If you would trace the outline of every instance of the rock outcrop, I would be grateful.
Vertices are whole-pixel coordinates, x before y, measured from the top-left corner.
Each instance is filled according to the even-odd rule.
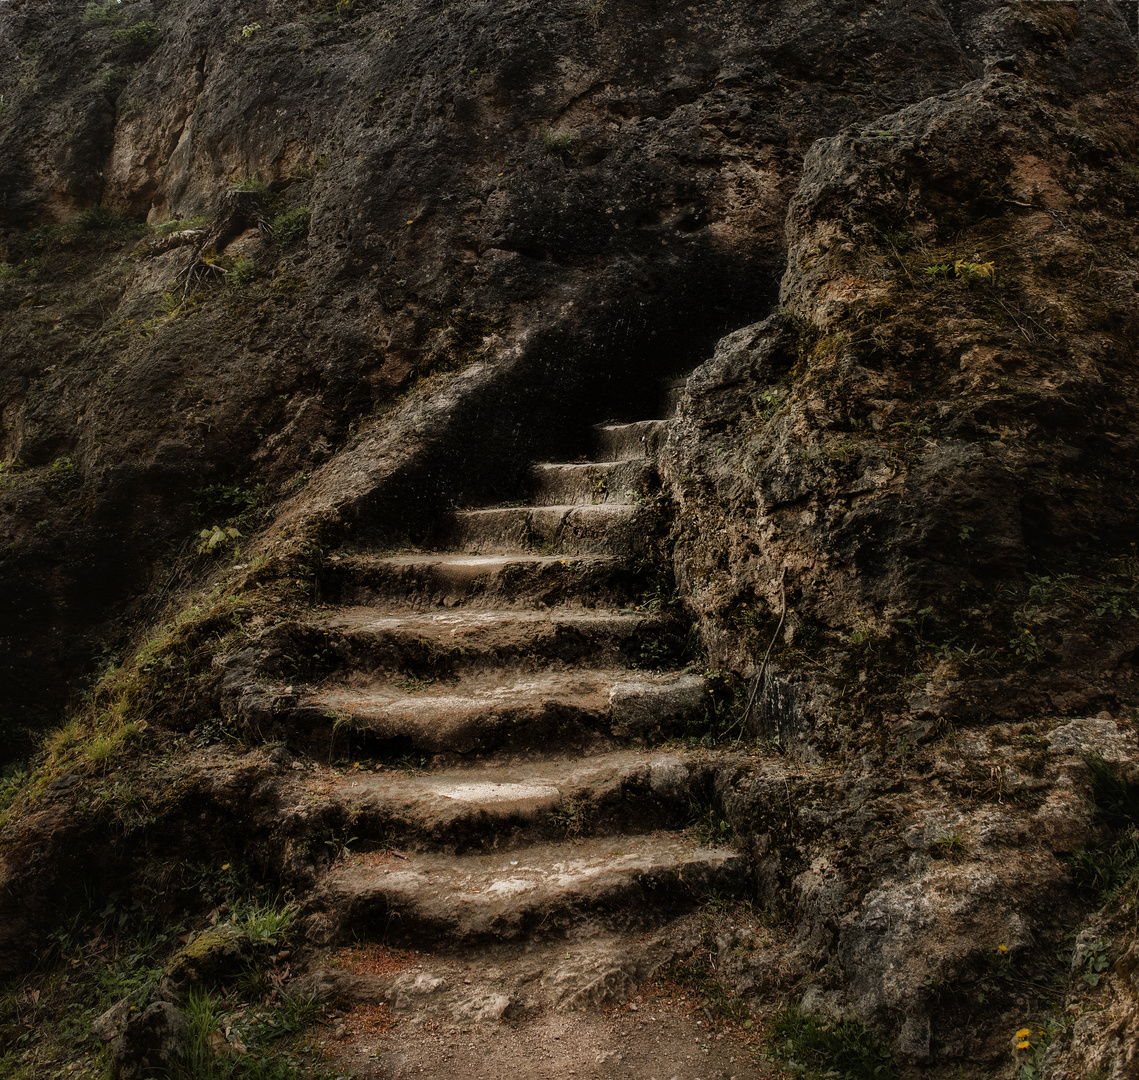
[[[1136,531],[1139,142],[1134,4],[934,0],[861,3],[467,5],[124,3],[71,8],[52,0],[11,0],[0,9],[0,640],[4,655],[0,753],[18,759],[65,712],[80,717],[43,750],[5,819],[0,867],[0,968],[17,974],[90,899],[162,878],[170,919],[218,920],[226,903],[163,872],[194,851],[290,893],[302,914],[295,957],[273,959],[278,986],[473,1030],[468,1065],[486,1058],[497,1022],[526,1023],[535,1047],[576,1008],[586,1040],[601,1041],[599,1012],[704,949],[719,993],[765,1022],[779,1004],[867,1025],[909,1069],[1030,1067],[1037,1076],[1128,1075],[1135,1040],[1133,811],[1105,811],[1103,777],[1132,799],[1139,625]],[[157,996],[134,1020],[105,1024],[123,1070],[168,1064],[185,1035],[179,1004]],[[419,960],[328,963],[356,926],[372,948],[432,946]],[[691,910],[730,894],[756,906],[714,932]],[[441,1063],[402,1035],[383,1068]],[[668,381],[682,381],[673,422],[646,421]],[[196,978],[181,951],[161,991],[176,1000]],[[681,1023],[665,1039],[679,1053],[709,1053]],[[1054,960],[1078,933],[1071,969]],[[1043,1022],[1061,1001],[1071,1025]],[[704,813],[718,841],[691,831]]]

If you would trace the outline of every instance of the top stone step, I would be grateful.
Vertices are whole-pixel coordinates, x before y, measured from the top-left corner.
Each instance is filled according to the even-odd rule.
[[[663,447],[668,432],[669,420],[647,420],[628,424],[596,425],[598,449],[597,461],[624,461],[639,458],[655,458]]]

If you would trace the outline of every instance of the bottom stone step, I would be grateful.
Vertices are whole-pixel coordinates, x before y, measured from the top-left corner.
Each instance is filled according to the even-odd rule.
[[[339,950],[324,968],[313,973],[298,986],[300,993],[323,1000],[385,1005],[393,1018],[412,1018],[419,1021],[466,1024],[497,1021],[550,1009],[564,1011],[603,1007],[625,999],[674,957],[678,941],[660,934],[645,940],[639,935],[628,937],[606,933],[583,933],[559,941],[484,947],[469,955],[438,957],[364,941]]]
[[[746,857],[728,848],[704,848],[682,834],[656,834],[635,836],[603,837],[479,856],[451,856],[435,853],[395,857],[388,852],[352,856],[327,877],[317,905],[331,913],[332,928],[343,936],[371,936],[394,942],[445,941],[451,946],[487,940],[560,938],[585,924],[620,930],[640,929],[673,917],[714,893],[731,895],[745,885]]]

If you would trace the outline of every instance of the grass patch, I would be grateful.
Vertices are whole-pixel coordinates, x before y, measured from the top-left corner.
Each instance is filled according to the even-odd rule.
[[[566,162],[577,153],[573,145],[574,139],[572,133],[566,133],[556,134],[550,131],[547,127],[543,126],[539,134],[539,142],[541,153],[546,157],[557,157]]]
[[[185,1059],[179,1074],[193,1080],[289,1080],[302,1077],[314,1080],[332,1080],[338,1074],[295,1057],[295,1044],[304,1032],[322,1017],[322,1008],[314,999],[280,994],[272,1004],[262,1008],[247,1008],[241,1003],[200,990],[193,990],[189,995],[185,1006],[189,1027]]]
[[[796,1007],[790,1007],[777,1017],[771,1032],[771,1048],[780,1059],[807,1078],[826,1077],[841,1080],[893,1080],[897,1074],[890,1056],[870,1030],[853,1020],[829,1021],[804,1013]]]

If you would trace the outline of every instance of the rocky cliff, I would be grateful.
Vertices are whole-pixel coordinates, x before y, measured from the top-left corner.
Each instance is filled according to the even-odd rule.
[[[87,4],[10,0],[0,8],[0,623],[4,646],[3,753],[30,769],[6,783],[4,969],[23,968],[22,934],[43,942],[79,909],[77,882],[101,898],[120,875],[145,875],[201,844],[188,809],[199,804],[216,850],[240,850],[259,878],[303,892],[320,874],[283,853],[344,824],[333,815],[286,839],[270,809],[237,829],[235,807],[274,807],[283,766],[256,748],[215,781],[191,753],[205,732],[274,713],[286,690],[346,664],[305,629],[311,604],[349,595],[345,567],[363,552],[446,546],[449,509],[523,499],[532,461],[590,454],[591,424],[652,416],[664,384],[686,378],[653,481],[635,492],[648,536],[639,572],[700,670],[756,756],[713,768],[716,804],[751,862],[750,899],[786,916],[790,939],[721,966],[732,989],[868,1024],[908,1069],[1031,1067],[1036,1075],[1126,1074],[1134,1016],[1128,886],[1111,899],[1078,868],[1111,851],[1123,885],[1133,818],[1110,817],[1108,791],[1131,798],[1139,618],[1136,536],[1139,135],[1134,4],[960,0],[682,5],[617,1],[528,3]],[[1056,1005],[1062,1019],[1019,1051],[1009,1036]],[[114,783],[141,785],[147,820],[133,819]],[[1058,974],[1053,956],[1083,930],[1074,970]],[[1087,956],[1119,960],[1103,987],[1088,979]],[[69,718],[72,724],[29,759],[43,732]]]

